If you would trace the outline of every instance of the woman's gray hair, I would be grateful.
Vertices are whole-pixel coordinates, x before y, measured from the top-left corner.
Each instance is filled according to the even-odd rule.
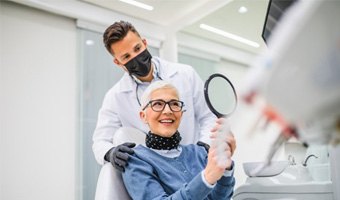
[[[174,85],[167,81],[161,80],[158,81],[152,82],[147,88],[144,92],[141,98],[141,109],[143,109],[148,103],[151,99],[150,98],[152,92],[159,89],[173,89],[176,93],[179,99],[179,93],[177,89]]]

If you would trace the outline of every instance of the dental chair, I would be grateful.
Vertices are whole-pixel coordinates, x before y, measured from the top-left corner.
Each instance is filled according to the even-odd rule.
[[[131,200],[131,199],[127,192],[122,179],[121,172],[115,169],[110,162],[103,164],[97,182],[97,184],[95,196],[95,200]],[[133,142],[137,144],[145,144],[145,134],[135,128],[123,127],[118,130],[114,136],[113,141],[113,145],[116,146],[125,142]]]

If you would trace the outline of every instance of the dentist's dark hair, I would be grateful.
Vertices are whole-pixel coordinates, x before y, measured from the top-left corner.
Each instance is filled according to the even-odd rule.
[[[120,22],[116,22],[108,27],[105,31],[103,35],[103,41],[105,45],[106,48],[110,54],[114,55],[114,52],[111,52],[111,45],[123,39],[127,34],[130,31],[134,33],[140,37],[139,33],[131,23],[124,21],[118,21]]]

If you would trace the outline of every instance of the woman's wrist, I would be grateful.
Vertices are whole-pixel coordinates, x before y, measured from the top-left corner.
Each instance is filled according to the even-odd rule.
[[[209,172],[211,171],[206,169],[204,171],[204,177],[207,182],[211,185],[214,185],[216,183],[216,179],[215,181],[212,175],[213,175],[213,172]]]

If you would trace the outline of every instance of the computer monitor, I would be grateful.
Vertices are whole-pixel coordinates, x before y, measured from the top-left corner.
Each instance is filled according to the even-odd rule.
[[[271,33],[279,21],[282,15],[283,15],[287,8],[289,8],[293,3],[297,1],[298,0],[269,0],[267,11],[264,24],[262,33],[262,37],[266,43],[267,43],[269,36],[270,38]]]

